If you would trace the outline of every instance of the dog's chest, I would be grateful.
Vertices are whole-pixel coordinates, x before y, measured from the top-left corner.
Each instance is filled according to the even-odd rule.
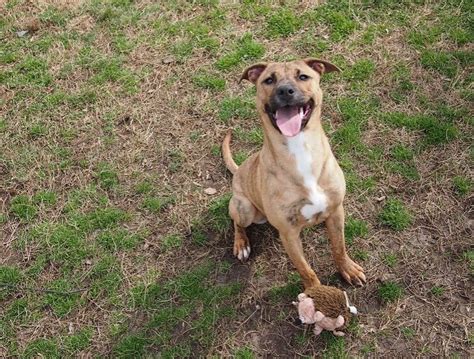
[[[304,205],[299,212],[309,221],[317,214],[325,211],[327,207],[327,197],[317,184],[317,181],[313,171],[313,167],[314,158],[305,139],[304,133],[300,132],[299,134],[288,139],[288,147],[289,151],[294,157],[296,164],[296,169],[303,179],[303,184],[308,192],[308,199],[309,203]]]

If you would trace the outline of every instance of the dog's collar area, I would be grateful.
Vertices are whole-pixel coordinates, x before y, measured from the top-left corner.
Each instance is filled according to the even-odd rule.
[[[269,118],[274,128],[281,134],[285,136],[291,137],[295,135],[304,130],[306,126],[311,118],[315,105],[314,99],[310,98],[308,102],[301,106],[286,106],[278,109],[272,110],[268,104],[265,105],[265,111]],[[284,126],[287,126],[287,122],[296,122],[292,119],[287,120],[285,119],[283,120],[280,118],[285,116],[289,117],[294,116],[291,118],[299,117],[299,128],[293,130],[289,136],[283,132],[287,132]],[[285,115],[281,115],[282,112]]]

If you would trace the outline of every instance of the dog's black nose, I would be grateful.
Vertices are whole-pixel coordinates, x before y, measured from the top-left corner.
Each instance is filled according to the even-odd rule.
[[[278,97],[283,100],[287,100],[293,98],[295,94],[295,88],[291,85],[287,85],[282,85],[277,88],[276,91]]]

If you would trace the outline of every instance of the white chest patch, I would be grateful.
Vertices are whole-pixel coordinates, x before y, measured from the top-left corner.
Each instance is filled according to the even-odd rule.
[[[327,205],[327,200],[325,195],[318,187],[312,169],[313,159],[311,154],[306,147],[304,133],[300,132],[299,134],[288,139],[288,145],[289,151],[295,158],[298,171],[303,178],[305,187],[306,187],[309,193],[309,201],[312,203],[304,205],[301,209],[301,213],[307,220],[311,220],[315,214],[326,211]]]

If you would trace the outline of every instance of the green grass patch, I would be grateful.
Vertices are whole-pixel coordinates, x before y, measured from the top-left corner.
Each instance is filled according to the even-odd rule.
[[[297,39],[295,43],[295,47],[298,51],[298,53],[304,56],[312,57],[312,56],[316,57],[321,55],[330,48],[329,47],[328,41],[317,37],[311,32],[308,32],[303,34]]]
[[[56,316],[60,317],[64,317],[73,311],[76,307],[80,298],[80,292],[73,293],[72,291],[74,290],[73,284],[70,280],[64,279],[59,279],[54,281],[49,285],[49,289],[56,291],[55,293],[48,293],[45,295],[44,304],[50,308]]]
[[[113,228],[105,230],[98,235],[96,240],[99,245],[105,249],[113,252],[121,250],[131,250],[135,249],[140,242],[144,239],[138,234],[133,234],[122,228]]]
[[[427,50],[422,52],[420,62],[422,66],[428,69],[434,70],[443,75],[449,78],[454,78],[458,71],[456,58],[452,54],[448,52],[435,51],[431,50]]]
[[[352,245],[355,238],[359,237],[364,238],[368,233],[368,227],[366,221],[356,219],[350,216],[346,218],[344,231],[346,244]]]
[[[212,200],[209,207],[207,216],[210,222],[211,228],[219,232],[224,232],[230,228],[231,222],[228,212],[229,202],[232,196],[231,192],[226,194]]]
[[[335,42],[339,42],[345,39],[357,29],[357,23],[354,19],[348,3],[344,1],[339,2],[333,2],[324,4],[317,7],[305,14],[309,27],[322,24],[324,24],[329,27],[329,35],[331,40]]]
[[[416,332],[413,328],[407,327],[402,327],[400,330],[403,336],[407,339],[411,339],[415,336]]]
[[[240,140],[251,144],[258,145],[263,145],[263,141],[264,137],[263,131],[261,127],[256,127],[251,129],[247,131],[242,129],[241,127],[237,127],[234,131],[235,136]]]
[[[60,351],[58,344],[52,339],[48,339],[40,338],[28,343],[22,355],[23,358],[27,359],[31,359],[40,357],[49,358],[61,358]]]
[[[321,338],[325,344],[325,349],[323,350],[322,357],[324,359],[331,359],[335,358],[342,359],[348,359],[349,357],[346,347],[346,343],[344,338],[335,336],[331,333],[324,330],[321,334]]]
[[[57,201],[57,197],[56,193],[46,190],[45,190],[37,192],[32,199],[33,203],[38,204],[42,204],[47,206],[51,206],[55,205]]]
[[[220,91],[224,90],[226,85],[226,81],[221,76],[215,75],[211,73],[198,73],[198,74],[194,76],[192,80],[193,80],[194,85],[200,88],[202,88],[216,91]]]
[[[18,268],[11,266],[0,266],[0,299],[4,299],[8,295],[15,292],[15,287],[19,284],[23,277],[21,272]]]
[[[232,307],[228,305],[228,301],[240,291],[240,285],[234,282],[226,284],[216,284],[214,275],[225,274],[229,266],[218,266],[214,263],[206,262],[160,284],[140,284],[131,290],[131,304],[137,308],[147,308],[148,311],[153,310],[153,314],[145,326],[146,332],[132,334],[143,339],[144,343],[152,343],[160,346],[162,351],[170,354],[177,353],[188,355],[190,346],[197,345],[206,348],[215,340],[212,330],[218,322],[235,315]],[[179,349],[170,342],[176,329],[183,326],[182,322],[190,334],[188,339],[180,344]],[[119,347],[123,347],[124,340],[129,340],[125,338],[119,343]],[[141,349],[143,354],[145,349],[144,345]],[[175,302],[168,300],[174,298]]]
[[[46,60],[39,57],[35,57],[30,55],[27,55],[22,62],[17,64],[12,71],[7,71],[0,75],[0,82],[13,89],[19,88],[32,87],[40,88],[49,86],[52,82],[52,77],[49,71],[49,67]]]
[[[91,84],[98,86],[103,85],[109,82],[120,84],[126,93],[131,94],[137,92],[138,88],[139,80],[136,74],[135,74],[130,70],[126,68],[122,60],[118,57],[112,58],[107,58],[93,52],[87,49],[80,54],[79,63],[85,67],[93,70],[95,74],[91,78]]]
[[[82,231],[86,232],[90,232],[99,229],[104,229],[111,228],[124,221],[128,219],[129,215],[124,211],[118,208],[112,207],[105,207],[103,208],[99,208],[95,210],[88,213],[75,216],[74,221],[75,225]]]
[[[119,184],[119,180],[117,172],[113,169],[112,165],[111,165],[107,163],[101,163],[98,167],[96,176],[97,176],[98,183],[102,188],[106,189],[110,189],[117,186]]]
[[[400,103],[406,99],[409,94],[415,90],[415,86],[411,80],[412,75],[409,66],[403,63],[400,63],[395,65],[392,71],[392,76],[394,83],[394,87],[389,93],[392,100],[397,103]]]
[[[237,151],[233,156],[234,160],[236,163],[236,164],[240,166],[248,157],[248,153],[245,151]]]
[[[462,176],[456,176],[452,179],[454,192],[459,196],[461,197],[465,196],[471,192],[472,190],[472,182],[469,178]]]
[[[390,154],[391,160],[386,162],[386,167],[390,172],[397,173],[411,181],[415,181],[419,179],[419,175],[413,160],[414,154],[412,150],[408,147],[402,144],[398,144],[391,149]]]
[[[396,231],[401,231],[409,227],[412,222],[412,216],[406,208],[401,200],[394,198],[389,198],[384,205],[382,210],[379,216],[379,220],[383,225],[387,226]]]
[[[268,15],[266,21],[266,33],[268,37],[272,38],[283,37],[287,37],[293,34],[300,28],[302,24],[300,19],[296,16],[292,10],[287,8],[283,7]]]
[[[84,328],[79,330],[75,333],[64,338],[63,343],[64,341],[64,348],[68,355],[75,354],[89,347],[91,343],[92,335],[93,337],[94,332],[92,328]]]
[[[383,260],[384,264],[389,267],[392,268],[396,266],[398,262],[398,258],[396,254],[394,253],[389,253],[384,255]]]
[[[145,348],[147,344],[149,344],[150,340],[142,335],[131,334],[119,340],[121,341],[115,346],[113,351],[113,355],[119,358],[137,358],[142,357],[145,352]]]
[[[369,254],[367,251],[359,249],[358,249],[353,252],[353,254],[355,259],[361,261],[365,261],[369,259]]]
[[[142,203],[142,208],[143,208],[152,213],[158,213],[162,211],[172,204],[175,203],[175,198],[172,196],[151,196],[145,198]]]
[[[275,303],[283,300],[292,301],[296,300],[299,293],[303,291],[301,284],[301,279],[298,273],[290,273],[286,284],[282,286],[276,286],[271,288],[269,292],[270,299]]]
[[[360,59],[353,65],[348,69],[343,72],[343,76],[350,81],[365,81],[369,79],[371,75],[375,72],[376,65],[372,60],[368,59]]]
[[[140,182],[135,186],[135,190],[137,194],[146,194],[152,192],[154,187],[152,183],[150,181],[146,180],[145,180],[141,182]]]
[[[177,234],[171,234],[164,236],[161,240],[162,246],[165,251],[168,251],[173,249],[178,248],[182,245],[183,239],[181,235]]]
[[[442,296],[445,293],[446,289],[442,286],[433,286],[430,290],[431,294],[434,296],[438,297]]]
[[[381,300],[386,303],[393,302],[399,299],[403,296],[403,288],[398,284],[394,282],[388,281],[379,285],[378,292],[378,294]]]
[[[219,119],[225,123],[228,123],[230,119],[235,118],[244,119],[248,119],[256,117],[255,103],[253,101],[239,97],[226,97],[220,103],[218,115]]]
[[[236,49],[225,55],[219,59],[216,63],[216,67],[220,70],[227,71],[240,64],[245,61],[256,60],[260,58],[264,55],[265,51],[264,46],[254,41],[251,34],[248,33],[238,40],[234,47]]]
[[[420,50],[430,46],[439,40],[443,32],[442,28],[438,26],[434,26],[430,27],[425,25],[422,25],[408,32],[407,39],[409,44],[416,48]]]
[[[238,359],[254,359],[255,357],[255,355],[251,349],[247,347],[242,347],[244,348],[239,348],[239,349],[235,351],[235,358]]]
[[[28,222],[32,220],[37,214],[37,207],[33,203],[30,197],[26,195],[18,195],[11,200],[10,207],[10,213],[19,219],[24,222]]]
[[[397,127],[403,127],[409,130],[416,130],[421,131],[424,135],[424,143],[427,145],[437,145],[449,142],[457,138],[459,134],[457,127],[452,123],[442,120],[430,115],[424,115],[420,114],[414,115],[410,115],[398,112],[394,112],[390,113],[386,113],[382,115],[382,120],[392,126]]]
[[[90,284],[87,293],[88,298],[95,300],[100,298],[105,299],[110,302],[114,302],[116,300],[115,295],[122,284],[124,279],[118,261],[111,255],[104,255],[99,258],[88,273],[86,277]]]

